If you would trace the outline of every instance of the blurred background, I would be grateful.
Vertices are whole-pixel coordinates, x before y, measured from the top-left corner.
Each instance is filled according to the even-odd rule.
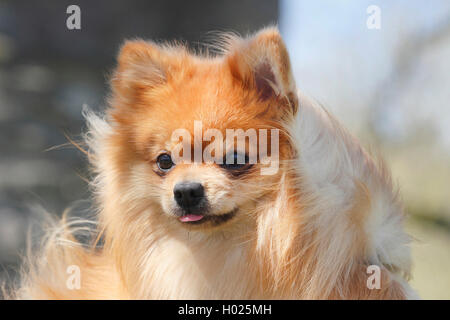
[[[14,282],[20,253],[24,246],[26,230],[35,217],[28,204],[40,206],[56,214],[80,200],[90,200],[85,181],[87,163],[82,153],[68,146],[65,134],[76,139],[84,128],[81,110],[84,103],[95,110],[102,110],[108,89],[107,79],[114,65],[115,54],[124,39],[139,37],[156,40],[176,39],[187,41],[194,47],[201,47],[212,38],[210,31],[234,31],[244,35],[271,24],[278,24],[287,44],[299,88],[322,103],[359,137],[365,147],[382,154],[392,169],[394,180],[399,183],[408,214],[407,229],[415,239],[412,247],[414,264],[412,285],[424,299],[450,299],[450,104],[450,2],[446,0],[427,2],[417,0],[375,1],[292,0],[190,1],[87,1],[43,0],[39,1],[3,0],[0,4],[0,281]],[[69,30],[66,26],[67,6],[77,4],[81,10],[81,30]]]

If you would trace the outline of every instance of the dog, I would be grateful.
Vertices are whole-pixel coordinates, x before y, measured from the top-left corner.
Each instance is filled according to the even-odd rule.
[[[287,49],[276,27],[267,27],[245,38],[233,35],[222,36],[214,52],[197,54],[180,44],[161,44],[140,40],[127,41],[120,49],[117,66],[111,80],[111,91],[106,112],[100,115],[85,111],[89,129],[85,138],[94,175],[92,183],[98,221],[92,229],[96,240],[84,246],[74,236],[74,221],[63,220],[47,237],[38,253],[29,262],[15,297],[26,299],[412,299],[417,296],[408,283],[411,265],[410,238],[403,230],[404,212],[398,193],[383,162],[365,151],[354,137],[324,108],[297,90]],[[245,134],[241,144],[228,137],[228,129],[240,130]],[[78,270],[79,287],[70,286],[71,270]]]

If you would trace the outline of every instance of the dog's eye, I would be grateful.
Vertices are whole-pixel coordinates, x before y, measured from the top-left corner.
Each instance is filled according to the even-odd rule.
[[[227,160],[228,156],[225,157],[224,162],[221,166],[223,168],[229,170],[241,170],[249,167],[249,157],[246,155],[239,155],[239,154],[235,152],[231,157],[232,161]],[[244,160],[244,163],[242,163],[242,156]],[[241,160],[239,164],[238,160]]]
[[[174,164],[169,154],[162,154],[158,156],[157,161],[158,168],[163,171],[167,171],[172,168]]]

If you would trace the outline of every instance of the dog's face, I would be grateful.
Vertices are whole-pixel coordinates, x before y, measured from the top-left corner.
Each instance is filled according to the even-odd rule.
[[[212,58],[196,57],[179,47],[171,48],[158,46],[152,43],[137,41],[126,43],[119,56],[119,65],[113,81],[112,115],[116,123],[117,169],[120,173],[122,195],[132,198],[143,206],[152,208],[153,213],[173,226],[200,229],[222,228],[235,222],[251,219],[257,211],[257,205],[276,190],[282,171],[283,161],[291,159],[294,153],[284,127],[296,112],[297,102],[288,57],[279,34],[273,30],[266,30],[248,40],[236,39],[230,41],[227,52],[224,56]],[[234,138],[229,129],[239,136]]]

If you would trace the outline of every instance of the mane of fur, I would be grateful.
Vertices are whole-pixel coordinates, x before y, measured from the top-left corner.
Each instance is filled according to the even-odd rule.
[[[296,159],[281,163],[282,178],[274,187],[277,195],[268,203],[261,204],[255,224],[242,232],[246,236],[238,238],[225,234],[181,234],[174,231],[170,235],[151,227],[159,221],[142,218],[148,210],[142,202],[143,196],[132,187],[128,193],[118,194],[117,185],[121,179],[120,172],[111,164],[110,155],[114,153],[115,123],[108,114],[102,117],[85,110],[89,130],[85,137],[95,177],[92,183],[98,214],[98,224],[92,227],[93,234],[104,237],[104,246],[100,249],[80,245],[75,238],[70,224],[63,220],[59,226],[49,233],[38,256],[31,259],[24,274],[22,284],[16,292],[16,298],[83,299],[106,298],[165,298],[218,299],[222,298],[333,299],[400,299],[414,296],[406,281],[410,272],[409,238],[403,231],[402,225],[404,213],[389,173],[381,161],[375,161],[339,123],[321,107],[300,95],[298,114],[294,122],[285,125],[296,149]],[[369,290],[366,286],[368,265],[378,265],[382,271],[382,289]],[[66,287],[68,265],[78,265],[82,272],[82,286],[80,290],[71,290]],[[194,249],[178,245],[188,239]],[[126,220],[120,219],[114,214],[119,212]]]
[[[297,163],[288,163],[277,197],[270,207],[260,209],[266,211],[259,218],[256,234],[248,239],[249,263],[241,268],[256,266],[255,283],[261,283],[261,288],[245,287],[240,293],[247,298],[269,297],[302,298],[401,298],[414,296],[405,280],[408,276],[410,266],[408,246],[409,238],[400,228],[404,215],[396,193],[393,189],[389,174],[383,164],[374,162],[338,124],[329,114],[302,97],[299,120],[290,129],[299,146]],[[39,255],[32,259],[24,276],[21,288],[17,293],[18,298],[126,298],[130,295],[120,274],[126,274],[126,265],[117,264],[127,248],[108,238],[102,251],[84,247],[77,242],[72,235],[75,230],[63,221],[53,231],[49,232]],[[109,123],[88,111],[86,115],[90,129],[86,139],[97,176],[93,181],[101,209],[102,190],[107,189],[108,179],[103,170],[107,164],[102,163],[103,141],[113,131]],[[369,290],[363,285],[366,280],[366,267],[371,264],[379,265],[383,271],[382,290]],[[76,264],[83,270],[83,292],[66,288],[67,266]],[[139,287],[146,287],[145,279],[140,279]],[[103,229],[101,225],[93,228],[97,232]],[[114,230],[119,230],[121,226],[113,226]],[[263,292],[272,292],[267,297]]]

